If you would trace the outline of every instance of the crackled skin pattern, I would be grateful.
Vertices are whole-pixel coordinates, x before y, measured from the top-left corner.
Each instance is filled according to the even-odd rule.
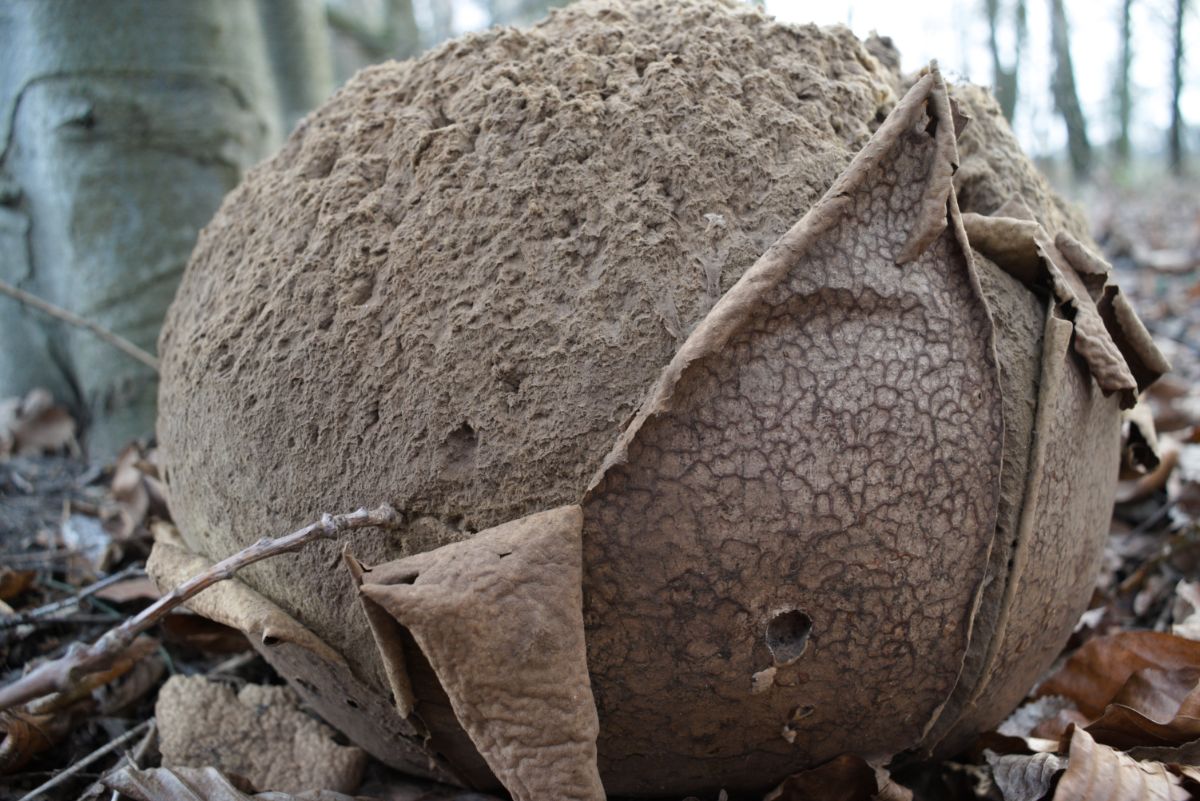
[[[535,514],[480,533],[473,539],[395,561],[364,574],[362,592],[394,616],[411,633],[435,671],[464,729],[515,801],[604,801],[605,795],[596,767],[597,716],[589,688],[581,604],[581,510],[575,505]]]
[[[1031,688],[1066,641],[1087,604],[1101,562],[1119,466],[1120,416],[1118,396],[1105,397],[1079,358],[1069,348],[1071,324],[1057,317],[1048,320],[1042,378],[1043,391],[1035,433],[1033,460],[1040,467],[1028,491],[1021,543],[1014,558],[1006,625],[1002,633],[998,659],[981,691],[977,710],[963,721],[960,732],[966,736],[1009,712]]]
[[[611,468],[585,507],[585,607],[589,660],[601,722],[601,770],[610,794],[758,790],[782,774],[844,753],[889,754],[915,743],[955,684],[969,637],[969,613],[982,579],[995,523],[1002,436],[1000,400],[990,325],[977,283],[950,228],[914,264],[895,265],[922,196],[933,139],[919,129],[903,136],[895,155],[867,173],[853,197],[852,212],[816,238],[730,341],[686,369],[675,388],[670,410],[648,419],[630,445],[627,462]],[[813,622],[806,650],[793,665],[777,668],[774,688],[752,695],[752,675],[773,665],[763,634],[774,612],[801,609]]]

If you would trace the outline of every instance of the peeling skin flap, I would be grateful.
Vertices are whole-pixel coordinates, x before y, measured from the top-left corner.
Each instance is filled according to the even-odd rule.
[[[492,770],[517,801],[565,800],[600,801],[605,798],[596,765],[597,716],[587,668],[582,611],[581,508],[568,506],[522,518],[485,531],[470,539],[379,566],[363,574],[360,591],[410,631],[443,685],[459,721]]]
[[[1061,231],[1054,239],[1038,222],[1026,218],[1029,212],[1018,203],[1009,202],[992,217],[969,213],[961,217],[971,245],[1027,285],[1045,287],[1053,296],[1064,317],[1073,322],[1073,349],[1079,354],[1105,395],[1119,393],[1121,405],[1125,410],[1134,407],[1138,394],[1171,368],[1111,276],[1111,267],[1070,235]]]

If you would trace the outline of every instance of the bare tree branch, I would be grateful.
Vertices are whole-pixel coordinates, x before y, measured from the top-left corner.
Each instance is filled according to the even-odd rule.
[[[0,292],[49,316],[89,331],[95,336],[157,372],[159,367],[157,358],[128,340],[74,313],[50,303],[17,287],[0,280]]]
[[[40,665],[19,679],[0,689],[0,712],[47,694],[68,689],[84,675],[106,669],[127,649],[137,636],[155,625],[173,609],[214,584],[232,578],[238,570],[258,561],[280,554],[297,551],[314,541],[333,538],[343,531],[368,527],[394,528],[399,522],[399,514],[390,506],[385,504],[373,510],[360,509],[354,512],[338,515],[325,514],[321,520],[278,538],[264,538],[188,580],[133,617],[109,631],[92,644],[74,643],[62,657]]]

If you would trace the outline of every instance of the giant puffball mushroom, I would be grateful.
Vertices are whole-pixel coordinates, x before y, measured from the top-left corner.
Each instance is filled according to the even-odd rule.
[[[1090,597],[1117,476],[1120,413],[1166,366],[1071,211],[1046,188],[983,93],[947,86],[931,67],[906,89],[844,29],[779,26],[758,12],[702,0],[584,1],[527,30],[501,29],[451,42],[416,61],[367,69],[301,124],[281,153],[246,177],[202,235],[162,335],[161,445],[173,512],[185,542],[157,544],[150,568],[162,583],[324,510],[390,501],[405,521],[399,531],[360,532],[251,568],[224,593],[198,596],[196,610],[240,627],[316,710],[379,759],[406,770],[483,789],[502,785],[518,800],[763,791],[791,772],[852,752],[874,760],[953,751],[1004,717],[1051,662]]]

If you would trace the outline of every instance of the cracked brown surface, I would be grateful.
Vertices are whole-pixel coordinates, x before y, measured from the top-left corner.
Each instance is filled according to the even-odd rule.
[[[937,180],[940,142],[953,137],[938,118],[938,138],[926,132],[938,81],[930,76],[909,95],[829,194],[752,268],[684,344],[585,504],[585,600],[590,668],[601,719],[601,770],[612,793],[763,789],[773,778],[846,752],[889,755],[918,741],[956,684],[994,531],[1001,464],[1002,414],[991,322],[956,219],[946,227],[949,184]],[[775,673],[773,689],[753,693],[751,677],[773,664],[763,633],[774,614],[800,609],[813,621],[806,654]],[[943,229],[912,263],[895,263],[925,222],[917,214],[940,189]],[[800,707],[809,710],[787,739],[782,733]]]

